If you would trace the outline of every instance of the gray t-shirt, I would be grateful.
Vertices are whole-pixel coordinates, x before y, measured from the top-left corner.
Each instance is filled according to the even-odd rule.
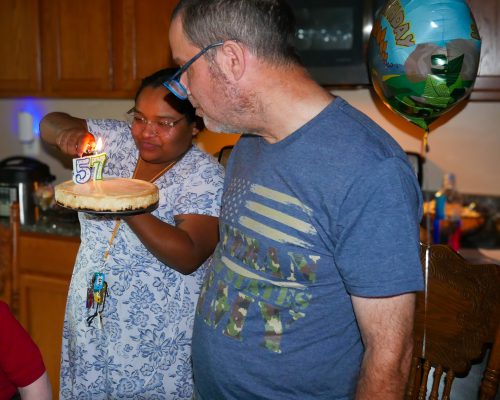
[[[193,339],[193,357],[195,385],[200,399],[287,399],[348,399],[353,397],[363,353],[363,347],[350,296],[372,297],[389,296],[423,289],[423,279],[419,256],[419,223],[421,216],[421,194],[415,174],[404,152],[392,138],[371,120],[338,97],[316,117],[284,140],[272,145],[257,136],[242,136],[232,153],[227,169],[220,221],[220,241],[210,265],[198,303]]]

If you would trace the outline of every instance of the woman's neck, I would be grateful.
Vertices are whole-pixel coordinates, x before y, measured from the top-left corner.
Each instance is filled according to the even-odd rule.
[[[137,163],[134,173],[133,178],[152,182],[161,176],[171,168],[176,163],[177,159],[170,162],[162,163],[154,163],[148,162],[139,157]]]

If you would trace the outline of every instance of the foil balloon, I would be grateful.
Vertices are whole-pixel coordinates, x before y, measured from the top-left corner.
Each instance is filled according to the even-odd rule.
[[[426,131],[425,140],[429,131],[429,124],[467,97],[472,89],[478,70],[481,42],[474,18],[465,0],[388,0],[378,13],[371,34],[368,51],[368,63],[370,75],[375,91],[387,106],[395,112]]]

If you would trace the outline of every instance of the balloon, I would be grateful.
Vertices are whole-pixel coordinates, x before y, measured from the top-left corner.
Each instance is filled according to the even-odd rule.
[[[428,132],[429,124],[467,97],[472,89],[478,70],[481,42],[474,18],[465,0],[389,0],[377,14],[370,38],[368,50],[368,63],[370,75],[375,91],[386,105],[395,112]]]

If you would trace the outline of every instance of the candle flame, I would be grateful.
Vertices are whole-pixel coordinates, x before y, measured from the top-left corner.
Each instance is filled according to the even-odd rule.
[[[103,138],[99,137],[96,144],[95,151],[98,152],[102,150],[103,144],[102,139]]]

